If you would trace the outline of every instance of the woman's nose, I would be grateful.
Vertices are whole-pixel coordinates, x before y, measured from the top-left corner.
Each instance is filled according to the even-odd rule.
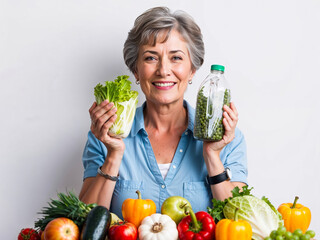
[[[158,75],[162,76],[163,77],[170,76],[171,72],[171,66],[170,61],[167,61],[169,60],[163,58],[163,60],[162,58],[160,62],[159,60],[158,66],[158,70],[157,68]]]

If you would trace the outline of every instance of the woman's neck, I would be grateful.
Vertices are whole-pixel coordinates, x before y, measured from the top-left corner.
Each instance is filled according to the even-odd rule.
[[[144,120],[146,129],[152,129],[157,131],[164,132],[176,131],[176,129],[182,129],[180,128],[186,129],[188,124],[187,109],[183,106],[183,102],[177,102],[174,104],[169,104],[171,105],[165,104],[163,105],[155,104],[147,100],[146,105],[144,112]]]

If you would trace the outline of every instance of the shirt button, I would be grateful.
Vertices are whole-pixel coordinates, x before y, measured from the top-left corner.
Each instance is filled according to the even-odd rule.
[[[164,190],[165,186],[165,185],[161,185],[161,186]]]
[[[174,170],[176,167],[174,164],[173,166]]]
[[[185,132],[185,135],[188,135],[188,132]]]
[[[183,151],[183,149],[180,149],[181,154]]]

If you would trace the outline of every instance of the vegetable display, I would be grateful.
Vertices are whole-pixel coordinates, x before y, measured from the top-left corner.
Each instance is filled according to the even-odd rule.
[[[146,217],[142,222],[138,230],[139,234],[139,240],[155,240],[153,239],[162,240],[177,240],[178,238],[177,224],[168,216],[163,214],[155,213],[150,216]]]
[[[114,103],[114,105],[117,109],[117,118],[109,130],[109,134],[116,137],[123,138],[127,137],[130,132],[134,117],[138,100],[138,92],[131,90],[131,82],[128,80],[129,76],[125,75],[116,77],[118,78],[113,81],[106,81],[104,86],[100,83],[96,85],[94,89],[94,93],[97,104],[99,105],[102,101],[107,100]]]
[[[238,219],[242,219],[246,221],[251,225],[253,234],[251,239],[258,240],[263,239],[268,236],[272,230],[276,229],[283,224],[282,216],[274,207],[268,199],[264,197],[260,199],[250,194],[251,189],[246,186],[244,186],[242,193],[237,186],[232,192],[233,196],[223,201],[213,199],[213,208],[208,208],[209,213],[216,219],[220,220],[224,218],[234,219],[235,210],[238,208]]]
[[[58,200],[51,199],[51,202],[47,203],[50,205],[48,207],[44,207],[39,213],[43,215],[43,217],[39,219],[35,222],[35,228],[39,228],[43,231],[48,223],[56,218],[65,217],[70,219],[81,229],[85,221],[87,215],[96,204],[86,204],[81,201],[71,192],[67,193],[69,194],[58,193]]]
[[[141,222],[144,218],[153,214],[156,213],[156,205],[153,200],[147,199],[146,200],[141,198],[141,194],[139,190],[136,191],[136,192],[138,196],[138,199],[129,199],[129,198],[124,201],[122,205],[122,211],[123,219],[126,221],[133,223],[137,228],[140,226]]]
[[[304,234],[307,230],[310,224],[311,220],[311,212],[309,208],[301,204],[297,203],[299,197],[295,197],[294,203],[284,203],[279,206],[278,209],[282,216],[284,221],[284,225],[288,231],[294,232],[297,229],[301,229]]]
[[[210,240],[214,238],[215,234],[215,228],[216,226],[213,218],[207,212],[201,211],[200,211],[195,214],[192,209],[191,207],[187,206],[186,205],[185,210],[188,215],[182,219],[178,225],[178,229],[179,239],[182,240]]]
[[[136,191],[138,199],[126,199],[122,206],[123,221],[115,214],[109,211],[106,207],[95,204],[86,204],[81,201],[71,192],[67,194],[58,193],[59,200],[51,200],[48,207],[43,208],[42,212],[44,216],[35,222],[36,228],[23,228],[18,235],[18,240],[41,240],[62,240],[138,240],[164,240],[204,240],[208,239],[223,240],[306,240],[314,240],[315,232],[308,228],[311,217],[310,209],[297,203],[297,196],[293,204],[289,203],[281,204],[278,212],[266,197],[258,198],[251,194],[252,189],[245,186],[241,190],[236,186],[232,191],[232,196],[222,201],[212,199],[213,206],[208,208],[208,212],[201,211],[194,213],[188,200],[179,196],[168,197],[164,202],[163,210],[168,214],[156,213],[156,205],[151,199],[142,199],[139,190]],[[176,225],[176,217],[181,217],[181,210],[184,211],[182,220]],[[291,215],[300,215],[299,219],[290,219]],[[284,227],[283,215],[286,222],[290,224],[288,228]]]

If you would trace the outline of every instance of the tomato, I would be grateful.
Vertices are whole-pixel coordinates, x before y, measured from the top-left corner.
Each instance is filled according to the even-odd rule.
[[[138,236],[138,234],[136,226],[134,224],[127,222],[118,222],[109,228],[108,235],[109,240],[120,240],[118,239],[125,240],[136,240]]]
[[[44,231],[44,239],[47,240],[78,240],[80,235],[78,226],[71,220],[70,219],[61,217],[62,218],[57,218],[49,222],[46,227]]]
[[[18,240],[40,240],[40,236],[37,231],[31,228],[25,228],[21,230],[18,236]]]

